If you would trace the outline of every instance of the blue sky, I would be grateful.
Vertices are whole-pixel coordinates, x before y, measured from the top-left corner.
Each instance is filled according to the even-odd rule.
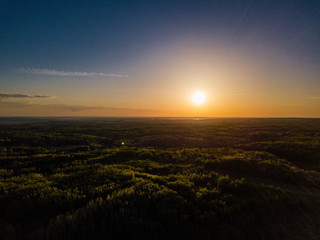
[[[276,67],[269,66],[275,60],[295,71],[293,75],[309,73],[303,80],[295,79],[294,84],[300,81],[305,92],[305,98],[320,96],[319,88],[320,58],[320,1],[240,1],[93,1],[0,1],[0,92],[9,93],[22,93],[55,96],[51,104],[98,104],[89,100],[98,95],[102,97],[95,99],[105,105],[116,107],[141,108],[153,108],[136,101],[135,105],[131,107],[130,87],[134,93],[135,87],[140,89],[150,81],[157,82],[151,78],[138,79],[138,75],[144,75],[142,65],[152,59],[159,70],[163,67],[155,58],[163,53],[174,59],[169,53],[185,44],[190,48],[199,49],[212,46],[216,49],[241,49],[245,54],[248,62],[254,62],[252,55],[265,59],[270,57],[267,73],[277,72]],[[108,89],[110,95],[122,95],[122,101],[115,97],[102,102],[103,96],[102,87]],[[70,97],[75,92],[79,93],[87,91],[91,92],[80,101],[80,94]],[[290,79],[285,79],[285,86],[291,85]],[[155,105],[155,109],[165,108]],[[134,95],[140,95],[138,89]],[[296,91],[302,86],[298,84]],[[10,100],[2,98],[2,102]],[[33,114],[37,114],[37,110],[33,110]],[[10,101],[17,101],[11,97]]]

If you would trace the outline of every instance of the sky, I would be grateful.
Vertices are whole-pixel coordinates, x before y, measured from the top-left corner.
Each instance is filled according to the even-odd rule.
[[[149,1],[86,1],[76,0],[64,1],[0,0],[0,116],[101,116],[148,117],[320,117],[320,0],[264,0],[179,1],[173,0]],[[199,106],[191,102],[193,92],[202,91],[206,97],[206,101]]]

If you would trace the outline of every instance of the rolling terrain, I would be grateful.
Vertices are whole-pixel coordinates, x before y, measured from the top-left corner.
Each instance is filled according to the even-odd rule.
[[[320,119],[249,119],[133,118],[87,118],[79,119],[49,118],[27,119],[0,119],[0,239],[117,239],[121,237],[131,239],[320,239]]]

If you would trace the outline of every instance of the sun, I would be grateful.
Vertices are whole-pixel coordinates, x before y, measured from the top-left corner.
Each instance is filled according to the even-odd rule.
[[[205,94],[202,92],[198,91],[198,92],[193,93],[192,98],[192,102],[197,105],[200,105],[204,103],[206,98]]]

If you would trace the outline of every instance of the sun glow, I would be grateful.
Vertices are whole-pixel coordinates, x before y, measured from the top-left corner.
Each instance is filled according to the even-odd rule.
[[[205,94],[203,92],[197,91],[199,92],[195,92],[192,96],[192,102],[197,105],[200,105],[204,103],[206,98]]]

